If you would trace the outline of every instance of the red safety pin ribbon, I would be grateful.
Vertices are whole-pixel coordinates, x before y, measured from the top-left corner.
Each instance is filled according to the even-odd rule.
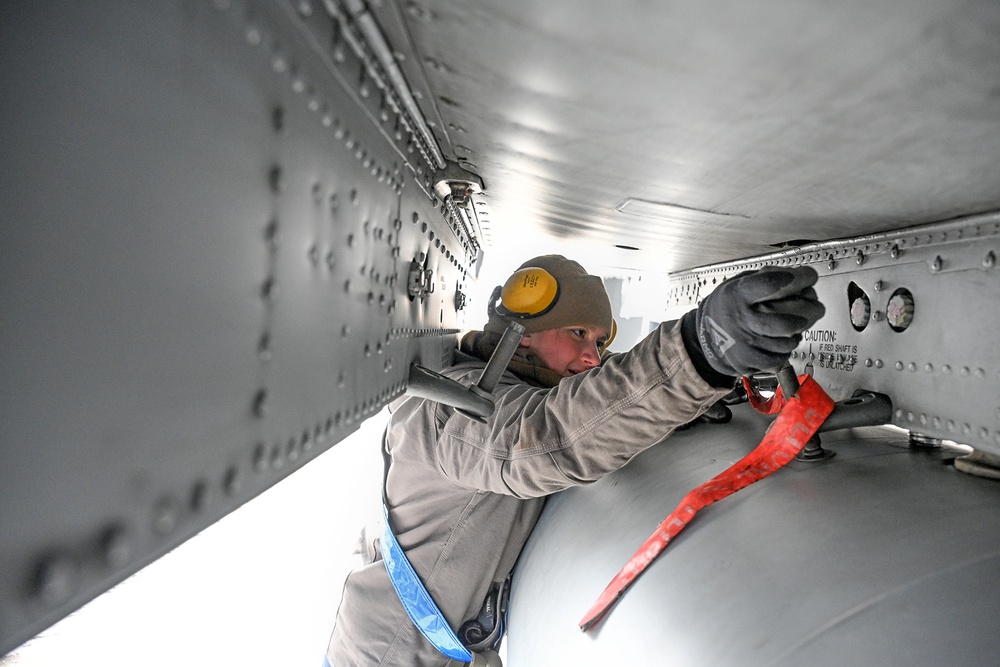
[[[794,458],[818,430],[834,407],[834,402],[810,376],[799,376],[800,388],[792,398],[786,400],[778,394],[772,400],[764,400],[748,388],[748,396],[755,396],[767,410],[782,410],[759,445],[745,457],[712,479],[689,492],[680,503],[618,573],[579,623],[580,628],[585,631],[593,627],[607,614],[614,603],[671,541],[694,517],[698,511],[775,472]]]

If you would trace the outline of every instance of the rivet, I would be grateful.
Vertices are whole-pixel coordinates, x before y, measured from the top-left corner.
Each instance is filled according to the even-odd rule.
[[[342,327],[341,334],[343,338],[347,338],[350,334],[351,333],[351,329],[349,325],[345,324]]]
[[[858,251],[856,255],[856,262],[859,266],[863,264],[865,260],[865,256],[863,252],[859,251]]]
[[[919,421],[921,425],[926,425],[928,421],[926,415],[924,414],[920,414],[919,417]]]
[[[953,432],[955,429],[956,425],[954,421],[949,419],[946,423],[946,427],[949,432]]]
[[[252,404],[252,414],[257,418],[262,418],[266,415],[267,393],[266,389],[261,388],[254,396]]]
[[[940,256],[936,256],[932,263],[930,268],[932,272],[939,272],[943,267],[943,261]]]
[[[988,429],[984,427],[985,428],[981,428],[980,435],[981,439],[986,440],[990,439],[989,438],[989,431]]]
[[[907,367],[911,372],[913,372],[917,370],[917,366],[914,362],[910,362]]]
[[[983,261],[983,266],[986,268],[991,268],[995,266],[996,262],[996,255],[994,251],[990,249],[987,253]]]
[[[334,270],[336,264],[336,260],[332,250],[327,253],[326,258],[326,264],[329,270]]]
[[[872,367],[873,363],[873,361],[871,358],[867,358],[864,363],[866,367]]]
[[[152,526],[155,533],[162,535],[166,535],[172,532],[177,527],[178,519],[177,511],[173,500],[169,498],[163,498],[154,508]]]
[[[353,247],[355,242],[355,238],[354,234],[348,234],[347,239],[346,239],[348,247]]]
[[[122,567],[130,560],[132,553],[132,545],[127,530],[121,526],[111,526],[104,531],[100,541],[101,558],[106,566],[117,569]]]
[[[985,377],[986,373],[985,369],[981,368],[977,368],[975,372],[976,377],[981,379]]]
[[[248,42],[253,46],[258,46],[262,41],[262,36],[260,31],[255,25],[251,25],[246,28],[245,35]]]
[[[942,366],[942,372],[945,374],[951,374],[952,370],[951,366],[947,364],[946,364]]]
[[[876,280],[873,286],[874,287],[874,291],[878,292],[882,291],[883,287],[883,281],[881,280]]]
[[[272,111],[272,126],[276,133],[282,134],[285,129],[285,111],[283,107],[279,106]]]
[[[872,317],[873,321],[878,322],[882,321],[884,319],[885,315],[882,311],[878,310],[873,313],[872,312]]]
[[[271,219],[264,228],[264,239],[268,246],[273,250],[277,248],[279,237],[279,225],[277,219]]]
[[[269,185],[273,193],[279,194],[285,191],[286,184],[285,183],[282,168],[278,165],[273,165],[269,172],[268,179]]]
[[[913,422],[915,417],[914,413],[912,411],[908,412],[906,416],[909,422]]]
[[[272,56],[271,65],[274,71],[280,74],[286,72],[288,69],[288,61],[282,53],[278,52]]]
[[[75,592],[77,587],[78,569],[74,560],[65,554],[52,554],[40,560],[36,567],[31,588],[34,597],[47,606],[54,607],[67,602]]]
[[[897,361],[895,365],[895,367],[897,371],[901,371],[904,369],[904,365],[902,361]]]
[[[890,255],[893,260],[898,259],[901,253],[898,244],[893,244],[890,251]]]
[[[969,367],[962,367],[960,372],[962,376],[967,377],[971,374]]]
[[[265,444],[260,441],[256,446],[253,454],[252,461],[253,471],[260,473],[265,471],[267,467],[267,452]]]
[[[875,362],[875,367],[880,369],[881,368],[884,366],[883,362],[881,359],[877,359]]]
[[[313,11],[312,4],[307,0],[300,0],[297,4],[297,9],[301,17],[308,17],[312,15]]]
[[[262,361],[267,362],[272,358],[273,354],[271,347],[271,342],[269,334],[266,333],[262,335],[258,344],[258,358]]]
[[[193,512],[202,512],[207,506],[210,499],[210,491],[206,482],[198,480],[192,489],[190,497],[190,507]]]
[[[261,295],[264,300],[269,303],[274,303],[279,296],[280,290],[273,277],[268,277],[261,286]]]
[[[932,364],[931,363],[927,363],[924,367],[925,372],[930,373],[932,373],[934,369]]]
[[[317,245],[313,243],[308,251],[308,256],[310,263],[314,266],[318,266],[320,258],[320,251]]]

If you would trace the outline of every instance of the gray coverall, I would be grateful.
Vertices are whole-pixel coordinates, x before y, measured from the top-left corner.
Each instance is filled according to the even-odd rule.
[[[667,437],[676,427],[694,419],[733,388],[712,388],[695,370],[681,340],[679,325],[663,324],[627,353],[613,356],[600,367],[562,381],[553,389],[536,388],[507,372],[496,389],[496,411],[484,424],[473,420],[440,403],[416,398],[405,399],[390,418],[386,443],[392,460],[385,489],[391,525],[406,555],[454,630],[478,613],[490,586],[507,578],[541,511],[545,496],[575,485],[587,484],[625,465],[637,454]],[[402,607],[388,577],[376,543],[368,543],[370,563],[350,573],[326,656],[332,667],[441,667],[451,662],[422,636]],[[452,366],[443,374],[466,384],[476,380],[485,363],[477,360]]]

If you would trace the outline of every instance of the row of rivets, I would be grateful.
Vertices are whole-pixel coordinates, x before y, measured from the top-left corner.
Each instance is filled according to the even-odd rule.
[[[115,521],[98,531],[94,538],[74,548],[65,547],[53,549],[37,558],[27,584],[27,600],[48,610],[68,602],[83,589],[87,575],[104,581],[111,573],[128,565],[135,555],[137,538],[136,533],[121,521]],[[204,513],[211,503],[212,490],[207,479],[197,479],[187,494],[187,504],[170,495],[160,497],[154,504],[149,518],[148,531],[163,538],[175,532],[185,517]],[[238,468],[231,466],[224,471],[220,486],[226,496],[233,497],[240,491]]]
[[[317,114],[323,127],[332,131],[338,141],[343,140],[347,149],[353,151],[355,157],[372,176],[380,183],[388,183],[393,191],[398,194],[402,192],[403,182],[400,164],[395,164],[392,169],[382,167],[376,164],[370,155],[341,126],[340,119],[333,114],[330,103],[321,99],[314,86],[310,84],[302,73],[297,71],[289,56],[280,47],[274,46],[269,56],[269,63],[272,70],[279,75],[288,75],[290,88],[295,95],[305,96],[307,109],[311,112]],[[253,22],[245,26],[244,35],[249,45],[253,47],[262,46],[266,40],[262,28]],[[283,136],[287,131],[287,122],[285,110],[277,107],[272,114],[272,124],[276,132]],[[220,10],[229,9],[229,3],[224,3]],[[304,17],[309,15],[299,13]]]
[[[959,424],[954,419],[942,419],[941,417],[897,408],[895,412],[895,422],[900,425],[917,424],[924,426],[930,426],[936,429],[942,429],[949,433],[964,437],[977,436],[979,440],[988,442],[992,440],[995,444],[1000,444],[1000,432],[991,432],[990,428],[983,426],[978,428],[967,422]]]

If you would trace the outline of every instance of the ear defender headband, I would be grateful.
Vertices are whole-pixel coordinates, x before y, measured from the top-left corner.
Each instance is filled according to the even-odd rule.
[[[488,308],[490,316],[508,319],[524,320],[542,316],[551,311],[557,304],[560,294],[559,282],[550,272],[538,267],[526,267],[512,274],[504,284],[495,288],[491,296]],[[617,334],[617,322],[612,318],[612,327],[607,341],[599,349],[602,356]]]
[[[510,276],[503,286],[497,286],[492,293],[489,305],[489,312],[491,316],[495,315],[506,318],[527,319],[540,316],[552,310],[558,300],[560,292],[559,284],[555,277],[546,270],[536,267],[528,267],[519,270]]]

